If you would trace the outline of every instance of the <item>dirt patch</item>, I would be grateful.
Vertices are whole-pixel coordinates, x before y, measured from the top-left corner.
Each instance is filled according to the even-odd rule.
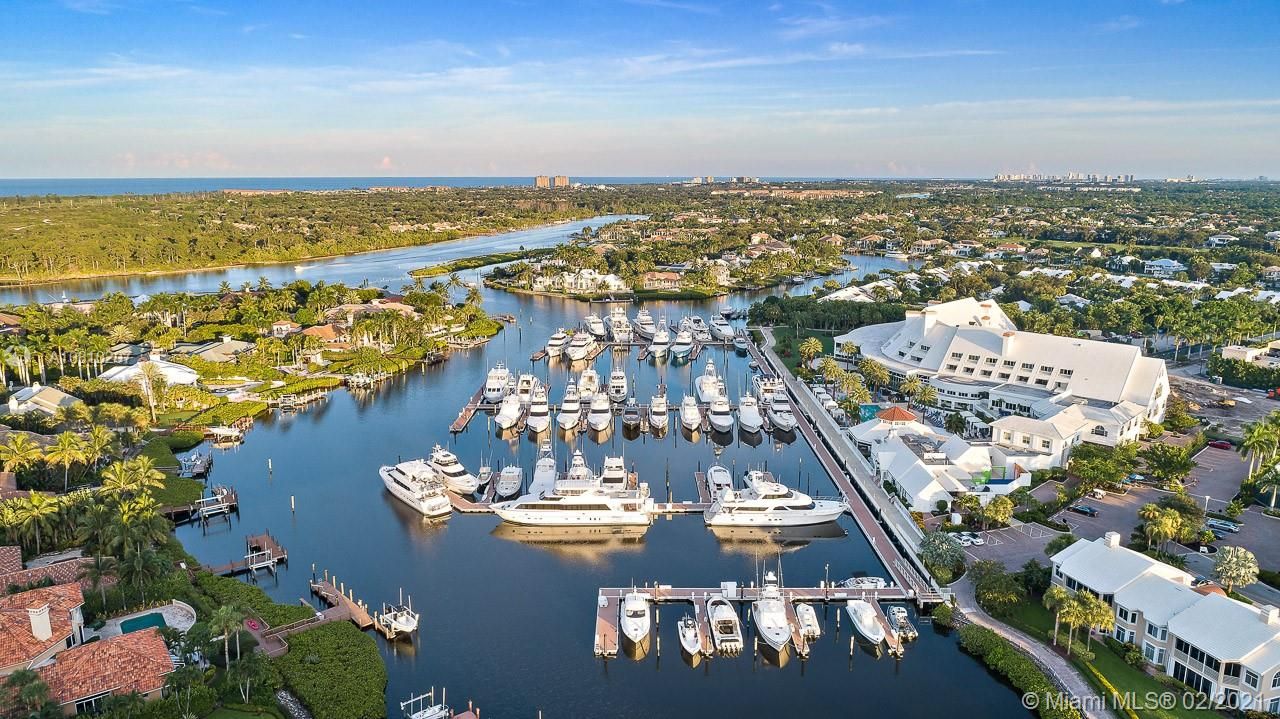
[[[1244,425],[1264,418],[1274,410],[1280,409],[1280,402],[1267,398],[1264,392],[1230,387],[1174,375],[1169,378],[1174,391],[1193,404],[1192,414],[1207,420],[1211,426],[1217,426],[1220,431],[1231,436],[1238,437],[1242,435]],[[1221,404],[1223,400],[1235,400],[1235,407],[1226,407]]]

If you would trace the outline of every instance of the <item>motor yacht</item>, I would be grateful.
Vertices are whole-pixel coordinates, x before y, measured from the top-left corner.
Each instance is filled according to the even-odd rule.
[[[857,632],[874,645],[878,645],[885,640],[885,630],[874,607],[867,600],[855,599],[847,602],[846,608]]]
[[[603,319],[598,315],[593,313],[588,315],[584,318],[584,326],[589,333],[597,339],[605,339],[607,335],[607,329]]]
[[[620,604],[619,627],[624,638],[634,650],[640,653],[647,652],[651,634],[650,598],[647,593],[632,591],[624,595]]]
[[[720,395],[711,401],[708,413],[708,420],[712,428],[718,432],[726,433],[732,430],[734,423],[734,417],[731,405],[727,397]]]
[[[733,339],[733,343],[735,350],[739,353],[747,353],[749,348],[748,341],[745,335],[736,335]]]
[[[792,431],[797,425],[797,421],[791,410],[790,402],[784,390],[774,394],[770,400],[767,409],[767,417],[774,428],[781,431]]]
[[[668,424],[669,407],[666,395],[666,389],[665,385],[660,385],[656,394],[651,397],[648,414],[649,423],[652,428],[659,430],[665,429]]]
[[[703,403],[710,403],[717,397],[724,396],[726,392],[724,381],[720,376],[713,359],[708,359],[703,373],[698,378],[695,383],[699,401]]]
[[[499,362],[488,372],[483,393],[484,399],[489,402],[494,403],[500,402],[507,392],[508,383],[511,373],[503,363]]]
[[[670,346],[670,354],[677,359],[685,359],[691,354],[694,344],[694,339],[691,331],[683,330],[678,332],[675,339]]]
[[[633,323],[633,329],[635,334],[644,339],[652,339],[657,328],[651,315],[647,309],[642,308],[638,311]]]
[[[837,583],[840,588],[856,589],[882,589],[887,586],[887,582],[883,577],[873,576],[862,576],[860,577],[850,577]]]
[[[522,406],[527,407],[531,402],[534,389],[540,385],[540,382],[535,375],[526,373],[519,375],[516,388],[516,395],[519,399]]]
[[[551,442],[546,440],[540,444],[539,453],[528,489],[528,494],[537,496],[542,493],[552,491],[557,477],[557,469]]]
[[[807,640],[815,640],[820,638],[821,634],[821,626],[818,620],[814,607],[810,604],[799,602],[795,602],[794,607],[801,634]]]
[[[543,432],[550,428],[551,418],[546,389],[541,386],[536,386],[533,392],[529,407],[526,423],[527,428],[535,434]]]
[[[708,468],[706,475],[706,479],[710,495],[713,499],[719,497],[722,493],[733,489],[733,483],[731,471],[722,465],[714,464]]]
[[[583,526],[648,526],[652,524],[654,507],[647,484],[642,483],[636,490],[611,490],[601,487],[598,479],[593,476],[589,479],[579,480],[568,478],[552,482],[549,491],[534,492],[535,481],[526,494],[513,500],[491,504],[492,511],[506,522],[524,525]]]
[[[559,427],[564,430],[570,430],[577,426],[581,418],[581,401],[577,384],[571,379],[567,384],[556,420]]]
[[[641,424],[642,412],[634,397],[629,397],[623,408],[622,417],[624,426],[629,427],[637,427]]]
[[[621,368],[616,368],[611,371],[607,390],[609,397],[613,402],[622,402],[626,399],[629,392],[628,381],[625,371]]]
[[[692,332],[709,332],[709,328],[707,322],[700,315],[692,315],[688,317],[689,323],[689,327]]]
[[[752,387],[753,393],[762,407],[767,407],[775,394],[781,392],[785,392],[785,386],[781,380],[775,377],[761,374],[758,374],[752,377]]]
[[[700,658],[702,653],[701,640],[697,622],[692,615],[686,614],[679,620],[677,629],[682,651],[687,658],[694,659]]]
[[[599,478],[590,468],[587,464],[584,456],[579,449],[572,456],[569,469],[566,473],[565,478],[568,482],[586,485],[597,483]]]
[[[575,333],[565,349],[564,353],[569,360],[577,362],[585,360],[588,356],[596,347],[596,340],[590,332],[584,331],[580,331]]]
[[[560,328],[550,337],[545,346],[548,357],[555,358],[560,357],[563,353],[570,340],[570,338],[563,328]]]
[[[617,456],[605,456],[602,469],[599,477],[601,486],[607,489],[625,489],[627,484],[627,473],[623,457]]]
[[[582,372],[579,378],[578,385],[578,390],[581,400],[586,401],[590,401],[596,393],[600,391],[600,380],[599,375],[593,367],[587,367]]]
[[[728,320],[722,317],[717,317],[712,319],[710,326],[710,332],[715,338],[723,341],[727,341],[732,339],[734,335],[734,331]]]
[[[744,432],[753,433],[757,432],[761,429],[763,422],[758,403],[754,396],[747,394],[740,398],[738,410],[738,421],[741,428]]]
[[[440,475],[445,487],[449,490],[462,495],[472,494],[478,489],[479,485],[478,479],[464,468],[454,453],[436,444],[428,461]]]
[[[494,419],[495,424],[501,429],[505,430],[513,427],[519,422],[523,415],[524,411],[518,396],[514,393],[508,395],[503,398]]]
[[[519,466],[514,465],[504,467],[499,474],[495,488],[495,494],[500,499],[507,499],[515,496],[519,493],[523,483],[524,473],[523,468]]]
[[[426,517],[431,518],[450,515],[453,506],[447,496],[438,474],[427,461],[416,459],[390,466],[380,466],[379,473],[385,487],[393,496]]]
[[[737,315],[737,311],[733,307],[725,306],[720,309],[719,312],[720,316],[725,319],[734,319]]]
[[[627,316],[625,308],[621,306],[614,306],[610,311],[608,322],[609,334],[614,342],[625,343],[629,343],[633,340],[634,336],[632,325]]]
[[[760,470],[752,470],[744,474],[744,488],[723,492],[715,497],[711,506],[704,515],[704,521],[709,526],[798,526],[824,523],[836,520],[848,509],[844,501],[830,500],[815,500],[803,493],[790,489],[779,483],[767,480]]]
[[[665,322],[659,325],[652,335],[650,345],[650,354],[657,357],[665,356],[668,352],[670,348],[670,334]]]
[[[760,591],[759,598],[752,603],[752,618],[756,626],[758,635],[771,650],[780,656],[786,653],[791,641],[791,630],[787,615],[785,602],[782,597],[777,577],[771,570],[765,574]]]
[[[613,419],[611,402],[606,394],[596,393],[591,400],[587,417],[588,426],[594,431],[602,431],[612,424]]]
[[[712,633],[712,639],[716,649],[720,654],[731,655],[740,653],[743,648],[743,639],[740,622],[732,604],[721,594],[710,595],[705,604]]]
[[[692,396],[686,394],[682,399],[679,411],[681,424],[687,429],[691,431],[695,431],[701,428],[702,422],[702,415],[696,399]]]

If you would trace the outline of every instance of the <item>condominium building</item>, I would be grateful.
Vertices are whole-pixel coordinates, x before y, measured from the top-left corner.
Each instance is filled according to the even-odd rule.
[[[555,176],[553,180],[553,186],[556,188],[566,188],[570,186],[570,181],[568,176],[559,175],[561,176]]]
[[[541,189],[549,189],[551,186],[551,178],[548,176],[541,175],[534,177],[535,187]]]

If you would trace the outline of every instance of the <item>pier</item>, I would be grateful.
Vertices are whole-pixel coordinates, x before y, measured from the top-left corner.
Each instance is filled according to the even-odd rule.
[[[311,592],[335,610],[334,617],[348,619],[363,631],[375,626],[374,619],[370,614],[366,603],[355,599],[353,590],[348,590],[343,583],[339,582],[336,576],[331,579],[326,569],[323,579],[312,578],[308,581]]]
[[[212,518],[218,516],[228,516],[239,511],[238,495],[233,488],[214,486],[212,496],[203,498],[192,504],[183,506],[168,506],[161,509],[160,513],[175,523],[182,523],[198,521],[205,524]]]
[[[257,535],[250,535],[246,540],[246,553],[243,559],[230,562],[224,565],[208,568],[211,573],[223,576],[233,576],[248,572],[255,576],[259,570],[265,570],[274,574],[279,563],[288,564],[288,552],[267,532]]]
[[[466,429],[471,420],[480,407],[484,397],[484,385],[482,384],[475,392],[460,412],[450,427],[450,432],[455,434],[461,432]]]

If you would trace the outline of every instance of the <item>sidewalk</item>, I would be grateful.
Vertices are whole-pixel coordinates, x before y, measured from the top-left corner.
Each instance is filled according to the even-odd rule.
[[[1101,697],[1073,664],[1055,652],[1052,648],[1022,632],[1000,622],[989,615],[978,606],[972,584],[966,577],[952,585],[959,608],[968,621],[992,630],[1012,643],[1036,662],[1062,690],[1077,700],[1085,717],[1104,719],[1113,716],[1110,712],[1093,708],[1109,706],[1111,702]]]

